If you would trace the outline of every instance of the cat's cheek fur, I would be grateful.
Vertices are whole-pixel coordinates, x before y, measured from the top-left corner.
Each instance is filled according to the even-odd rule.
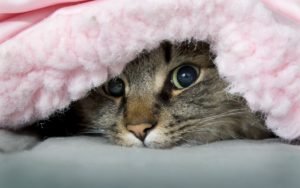
[[[149,132],[148,136],[146,137],[144,141],[144,145],[149,148],[161,148],[159,149],[166,148],[172,148],[170,147],[174,146],[174,142],[172,145],[172,140],[168,137],[166,135],[162,129],[157,128]]]
[[[165,142],[164,135],[160,134],[158,131],[154,130],[149,133],[149,134],[145,139],[144,143],[146,147],[153,148],[161,148],[164,144],[165,146]]]
[[[125,133],[121,134],[118,140],[115,140],[116,144],[128,147],[143,147],[143,143],[138,139],[131,133]]]

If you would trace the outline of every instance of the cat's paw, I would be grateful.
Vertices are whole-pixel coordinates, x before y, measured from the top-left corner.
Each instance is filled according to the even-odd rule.
[[[30,132],[24,131],[19,131],[17,132],[8,130],[0,129],[0,153],[8,153],[26,150],[31,148],[40,142],[40,138],[37,135]]]

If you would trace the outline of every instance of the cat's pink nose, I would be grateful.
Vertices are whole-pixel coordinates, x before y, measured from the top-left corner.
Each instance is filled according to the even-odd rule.
[[[153,125],[146,123],[142,123],[144,124],[128,125],[126,127],[129,132],[131,132],[138,138],[142,141],[144,140],[147,134],[147,131],[151,129],[153,126]]]

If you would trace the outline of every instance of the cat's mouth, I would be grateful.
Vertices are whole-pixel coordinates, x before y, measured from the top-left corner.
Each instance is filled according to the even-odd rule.
[[[127,132],[122,135],[124,136],[121,136],[121,140],[118,144],[125,146],[134,147],[141,147],[161,149],[166,148],[170,148],[170,141],[167,137],[162,130],[157,129],[154,129],[150,130],[144,138],[145,139],[141,139],[131,132]]]

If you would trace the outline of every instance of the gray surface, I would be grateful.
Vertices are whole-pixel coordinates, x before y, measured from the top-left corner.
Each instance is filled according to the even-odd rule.
[[[139,148],[124,148],[107,144],[99,138],[76,137],[72,138],[58,138],[49,140],[39,145],[30,151],[6,155],[0,155],[0,188],[7,188],[62,187],[101,187],[105,188],[114,187],[131,188],[140,187],[170,187],[174,188],[193,187],[270,187],[275,188],[300,187],[300,147],[281,143],[277,140],[253,141],[228,141],[188,148],[181,147],[168,150],[158,150]]]

